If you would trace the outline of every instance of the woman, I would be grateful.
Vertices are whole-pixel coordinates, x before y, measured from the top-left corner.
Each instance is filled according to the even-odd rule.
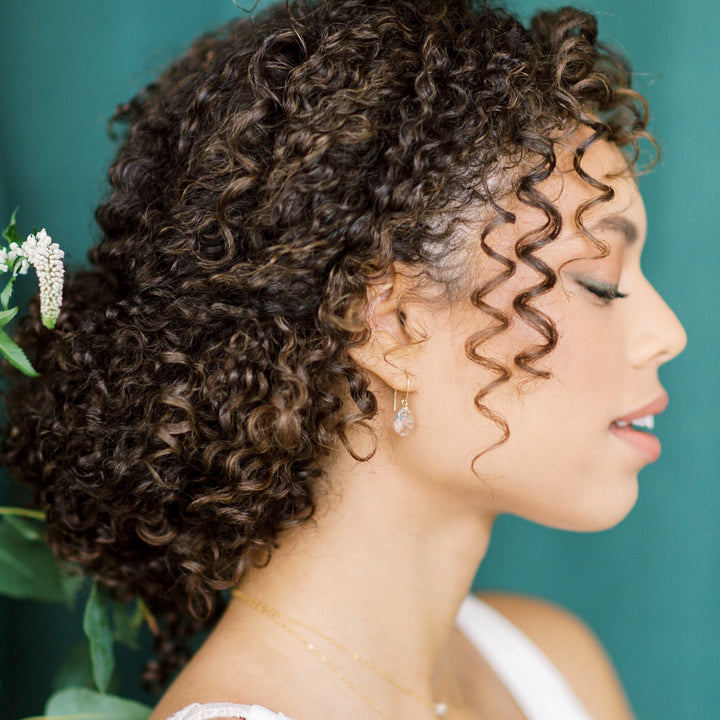
[[[139,594],[165,623],[150,679],[160,682],[183,658],[187,633],[216,619],[220,591],[234,588],[229,604],[210,636],[161,700],[151,720],[239,717],[356,718],[628,719],[632,714],[602,649],[577,619],[538,601],[509,595],[465,600],[497,515],[510,512],[555,527],[589,531],[609,527],[629,513],[637,494],[637,472],[660,454],[658,440],[646,431],[667,402],[656,369],[683,349],[685,332],[639,270],[646,218],[635,180],[638,143],[645,135],[647,108],[630,86],[625,61],[597,45],[595,19],[573,8],[538,15],[529,30],[504,11],[472,8],[465,0],[405,2],[330,1],[273,10],[199,41],[155,83],[117,112],[129,131],[110,172],[112,194],[96,213],[104,238],[91,255],[96,269],[73,278],[54,335],[29,322],[20,338],[42,376],[13,390],[4,459],[16,474],[34,483],[51,527],[49,539],[59,556],[81,565],[122,599]]]

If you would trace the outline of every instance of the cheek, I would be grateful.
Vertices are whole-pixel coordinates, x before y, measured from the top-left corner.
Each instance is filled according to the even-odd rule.
[[[518,370],[511,381],[488,396],[488,405],[506,418],[510,427],[512,450],[524,456],[534,453],[552,458],[552,454],[571,441],[579,448],[597,440],[617,413],[617,396],[622,387],[626,364],[623,348],[623,330],[611,308],[599,307],[576,298],[566,299],[561,295],[561,299],[547,302],[541,310],[557,327],[558,339],[557,346],[534,366],[551,374],[548,379],[532,379]],[[508,335],[505,355],[511,363],[514,354],[538,344],[538,334],[526,327]]]
[[[542,336],[526,323],[515,318],[508,329],[477,347],[480,355],[512,371],[511,381],[497,385],[481,402],[509,423],[513,450],[521,456],[530,455],[554,446],[557,434],[552,434],[552,428],[562,429],[562,435],[581,438],[584,426],[603,427],[615,405],[612,392],[621,385],[624,360],[622,349],[622,330],[610,307],[600,307],[577,297],[569,297],[559,288],[535,305],[556,325],[559,337],[557,347],[533,366],[551,373],[551,379],[535,378],[514,367],[516,354],[537,349],[543,340]],[[465,343],[473,334],[490,327],[487,316],[472,305],[459,312],[449,313],[428,334],[417,373],[418,393],[410,399],[419,424],[430,431],[434,439],[445,438],[462,457],[470,459],[500,439],[503,433],[498,425],[478,411],[474,403],[475,396],[497,380],[499,375],[490,365],[472,361],[465,354]]]
[[[607,393],[607,384],[618,383],[625,364],[624,335],[622,325],[614,319],[614,309],[582,304],[578,301],[569,304],[566,314],[556,320],[559,336],[558,345],[547,359],[547,369],[561,381],[560,393],[567,394],[572,387],[574,393],[584,389],[583,394],[590,398]]]

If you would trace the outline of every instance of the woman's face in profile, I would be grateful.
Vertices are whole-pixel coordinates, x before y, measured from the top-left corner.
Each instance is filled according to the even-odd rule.
[[[465,356],[464,341],[490,321],[466,300],[440,312],[428,312],[424,322],[428,338],[418,356],[417,391],[409,399],[417,423],[412,435],[394,445],[400,461],[418,465],[418,476],[430,477],[431,481],[462,489],[463,502],[477,502],[480,509],[493,515],[507,511],[547,525],[578,530],[596,530],[611,526],[626,516],[637,498],[637,472],[659,455],[659,441],[643,430],[629,426],[631,418],[648,425],[664,408],[666,397],[658,378],[658,367],[681,352],[687,340],[681,324],[642,273],[640,262],[646,231],[645,209],[634,179],[625,174],[614,177],[626,164],[619,150],[607,142],[595,142],[582,161],[586,172],[614,188],[615,197],[588,210],[583,217],[585,227],[610,250],[601,258],[597,247],[579,233],[574,217],[578,206],[599,194],[573,172],[570,151],[559,151],[558,170],[540,188],[562,213],[564,227],[559,237],[537,253],[557,273],[557,285],[532,303],[556,325],[560,337],[555,349],[535,366],[551,373],[550,379],[533,379],[516,369],[511,380],[491,392],[484,401],[507,421],[511,435],[506,443],[480,454],[502,436],[499,428],[474,408],[474,395],[495,377]],[[516,238],[543,225],[544,215],[526,206],[511,207],[518,220],[491,233],[488,243],[518,263],[516,275],[487,296],[485,301],[511,315],[514,296],[543,279],[513,255]],[[516,353],[543,342],[540,334],[514,315],[509,329],[478,349],[479,354],[500,360],[510,367]],[[488,277],[502,269],[477,252],[478,277]]]

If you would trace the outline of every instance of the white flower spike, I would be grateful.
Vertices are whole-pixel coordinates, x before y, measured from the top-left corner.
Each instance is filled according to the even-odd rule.
[[[9,255],[13,254],[22,261],[16,272],[22,274],[27,271],[28,263],[34,267],[39,281],[41,317],[43,324],[51,330],[54,326],[61,308],[64,273],[64,267],[63,263],[64,253],[57,243],[53,243],[51,238],[43,227],[36,235],[32,234],[28,236],[25,242],[19,247],[11,243]]]

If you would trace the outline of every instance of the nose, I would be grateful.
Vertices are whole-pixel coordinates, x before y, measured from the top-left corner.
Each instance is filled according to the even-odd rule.
[[[634,366],[640,368],[652,363],[659,366],[677,356],[687,345],[687,336],[684,328],[675,314],[653,286],[645,279],[645,287],[638,297],[638,315],[635,319],[629,347],[630,359]]]

